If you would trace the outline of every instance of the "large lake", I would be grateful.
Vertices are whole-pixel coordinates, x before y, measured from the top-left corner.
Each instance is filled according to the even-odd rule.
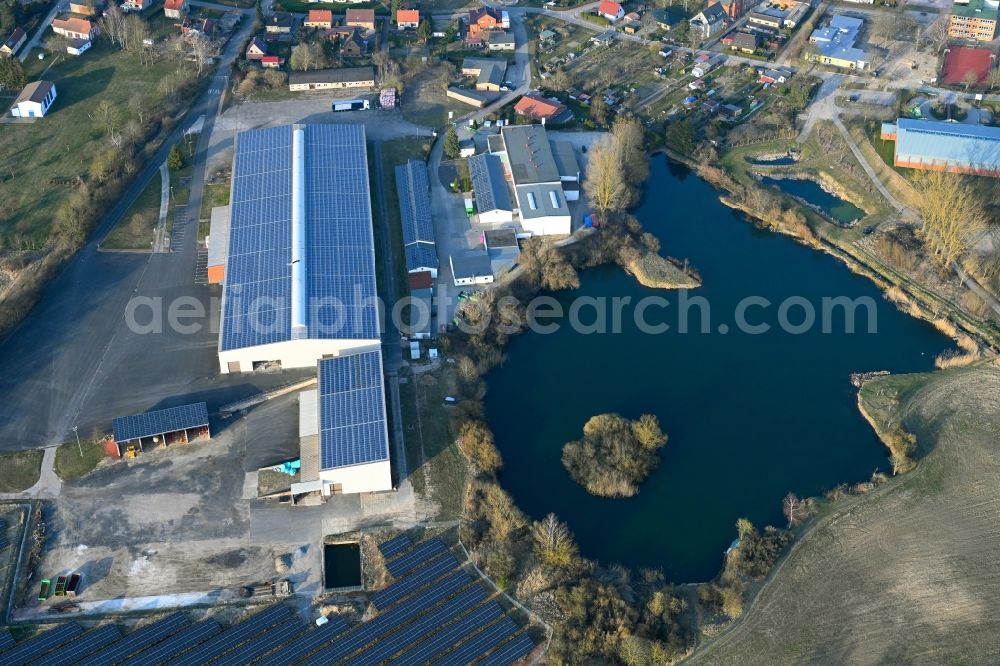
[[[505,364],[488,375],[487,412],[506,466],[500,482],[533,519],[552,511],[569,523],[586,557],[638,567],[660,567],[675,583],[708,580],[717,573],[740,516],[759,524],[784,525],[780,501],[790,490],[802,496],[817,495],[839,483],[865,480],[877,469],[887,469],[887,453],[856,408],[856,391],[848,380],[851,372],[881,370],[897,373],[932,369],[934,356],[951,344],[928,324],[899,313],[868,280],[855,275],[835,259],[776,234],[758,231],[718,201],[717,193],[685,167],[655,157],[645,197],[636,213],[647,230],[660,237],[664,254],[687,259],[700,271],[705,286],[687,293],[709,301],[711,333],[700,334],[701,316],[689,317],[689,333],[678,333],[678,292],[647,290],[618,268],[600,268],[582,273],[580,290],[554,294],[567,309],[575,297],[666,297],[670,306],[649,308],[644,319],[671,325],[663,334],[641,333],[630,308],[625,308],[620,334],[581,334],[564,323],[555,334],[529,332],[512,339]],[[585,420],[600,412],[618,412],[630,418],[654,412],[671,440],[661,452],[661,464],[633,499],[604,499],[591,496],[569,478],[560,461],[562,444],[579,437]],[[823,297],[870,298],[875,305],[877,333],[869,333],[865,311],[859,309],[854,334],[846,334],[843,315],[829,317],[832,333],[821,331]],[[778,325],[778,305],[790,297],[802,297],[815,306],[817,325],[804,334],[785,333]],[[736,307],[746,297],[764,297],[774,305],[748,307],[745,318],[750,324],[771,323],[772,329],[763,335],[736,331]],[[792,324],[801,323],[804,307],[794,306],[787,315]],[[594,320],[585,310],[579,319]]]

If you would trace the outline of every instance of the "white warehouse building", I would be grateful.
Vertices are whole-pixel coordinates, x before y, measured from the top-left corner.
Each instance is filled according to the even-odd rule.
[[[359,125],[290,125],[241,132],[237,137],[232,171],[229,240],[224,271],[221,325],[218,352],[221,373],[246,372],[261,368],[300,368],[314,366],[319,358],[379,348],[380,343],[372,221],[364,128]]]
[[[324,495],[384,491],[392,489],[381,350],[376,350],[320,360],[318,364],[318,389],[300,393],[300,482],[292,485],[291,493],[320,492]]]
[[[522,125],[501,127],[502,149],[493,151],[505,163],[514,192],[521,229],[529,235],[569,235],[572,230],[572,216],[567,202],[579,199],[580,170],[572,145],[567,142],[549,140],[544,127],[539,125]]]

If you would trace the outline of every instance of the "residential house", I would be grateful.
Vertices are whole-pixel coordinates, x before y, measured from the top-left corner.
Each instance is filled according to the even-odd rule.
[[[25,86],[15,101],[11,111],[14,117],[28,118],[45,116],[56,97],[56,88],[54,83],[47,81],[35,81]]]
[[[256,36],[251,39],[245,52],[245,59],[253,61],[260,61],[264,56],[268,55],[267,47],[265,42]]]
[[[127,13],[132,11],[141,12],[152,6],[154,0],[125,0],[121,6],[123,11]]]
[[[260,63],[263,68],[274,69],[278,69],[284,65],[285,60],[277,56],[265,56],[260,59]]]
[[[27,36],[24,30],[20,27],[16,27],[11,34],[0,48],[0,53],[9,56],[15,55],[18,50],[19,50],[26,40]]]
[[[515,106],[515,112],[527,118],[539,120],[543,122],[550,122],[554,120],[565,113],[567,109],[562,103],[557,100],[544,97],[536,93],[530,93],[525,95],[519,100]]]
[[[365,67],[357,67],[317,70],[302,72],[292,72],[289,76],[289,91],[295,91],[343,89],[369,89],[375,87],[375,76],[373,67],[367,66]]]
[[[597,14],[612,22],[615,22],[622,19],[625,13],[621,4],[612,0],[602,0],[597,10]]]
[[[784,83],[792,77],[793,72],[786,68],[776,68],[772,69],[768,68],[761,68],[758,70],[759,74],[758,82],[767,84]]]
[[[266,19],[265,24],[266,32],[270,34],[291,34],[294,23],[294,18],[292,14],[284,12],[276,12]]]
[[[331,10],[309,10],[307,17],[303,25],[309,28],[315,28],[328,29],[333,26],[333,14]]]
[[[483,7],[474,10],[470,10],[468,14],[468,25],[467,42],[472,43],[483,43],[486,39],[486,32],[502,28],[502,14],[497,10],[490,7]]]
[[[354,28],[343,40],[340,47],[340,53],[346,57],[359,57],[363,55],[367,52],[367,42],[361,37],[359,28]]]
[[[72,39],[68,41],[66,49],[68,54],[76,56],[82,55],[83,53],[91,48],[92,44],[91,40],[77,39]]]
[[[69,39],[81,39],[88,40],[95,36],[96,31],[93,25],[89,20],[77,17],[69,16],[55,18],[51,25],[53,32]]]
[[[209,39],[214,39],[218,31],[218,24],[216,20],[207,18],[195,18],[187,17],[183,19],[180,27],[182,36],[190,37],[203,36]]]
[[[539,34],[539,38],[541,42],[548,43],[554,42],[558,38],[558,34],[556,32],[549,29],[544,29]]]
[[[625,34],[635,35],[641,28],[641,24],[636,21],[632,21],[624,24],[622,29]]]
[[[749,13],[748,18],[748,25],[761,27],[776,31],[782,28],[792,29],[796,27],[810,7],[809,3],[790,0],[768,0]]]
[[[665,31],[671,31],[684,18],[679,13],[675,13],[665,9],[657,9],[652,12],[653,18],[656,23],[658,28]]]
[[[1000,16],[1000,2],[996,0],[955,0],[952,13],[949,19],[948,28],[948,35],[954,38],[981,41],[992,41],[997,34],[998,16]]]
[[[758,36],[755,34],[743,32],[735,32],[728,36],[731,38],[729,44],[731,49],[750,54],[754,53],[757,49],[759,45]]]
[[[720,114],[726,118],[733,120],[739,117],[743,111],[741,107],[731,104],[723,104],[718,109]]]
[[[376,30],[375,13],[373,9],[347,9],[345,24],[346,26],[363,28],[372,31]]]
[[[637,22],[641,20],[641,13],[636,11],[626,13],[623,17],[623,20],[631,22]]]
[[[164,0],[164,15],[168,18],[172,18],[177,19],[181,18],[189,12],[189,5],[188,0]]]
[[[692,33],[702,40],[708,40],[723,30],[729,23],[729,18],[722,6],[718,3],[710,5],[690,19],[689,23]]]
[[[396,17],[397,28],[400,30],[411,29],[416,29],[419,25],[420,19],[419,10],[413,9],[402,9],[397,10]]]
[[[490,31],[487,44],[490,51],[514,51],[516,47],[515,39],[512,33],[504,31]]]
[[[478,91],[485,91],[498,92],[503,84],[508,64],[506,60],[497,58],[465,58],[462,64],[462,75],[478,77],[474,88]]]
[[[748,9],[759,2],[759,0],[710,0],[710,4],[720,4],[727,15],[734,21],[744,15]]]
[[[103,3],[99,0],[72,0],[69,4],[69,12],[83,16],[95,16],[100,13]]]

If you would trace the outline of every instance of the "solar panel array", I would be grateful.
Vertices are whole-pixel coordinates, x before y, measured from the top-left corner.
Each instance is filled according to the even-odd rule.
[[[323,339],[375,339],[379,337],[376,298],[374,247],[364,128],[359,125],[289,125],[241,132],[237,137],[233,168],[233,182],[230,209],[230,239],[227,260],[220,351],[291,340],[291,285],[292,139],[295,128],[304,129],[304,165],[303,182],[305,205],[306,284],[308,337]]]
[[[486,595],[481,586],[475,585],[463,590],[441,605],[426,613],[399,631],[386,638],[381,639],[365,650],[346,662],[344,666],[375,666],[382,661],[403,650],[417,640],[442,624],[464,613],[485,599]]]
[[[413,646],[407,651],[389,662],[389,666],[417,666],[425,663],[460,642],[480,628],[489,624],[502,616],[503,612],[499,605],[493,601],[476,609],[466,616],[444,628],[440,631],[421,642]]]
[[[292,617],[245,643],[236,650],[229,652],[226,656],[211,662],[212,666],[242,666],[273,650],[278,646],[291,640],[306,630],[306,626],[297,618]]]
[[[290,644],[261,661],[257,666],[286,666],[297,661],[302,658],[329,644],[347,629],[347,624],[338,618],[334,618],[318,628],[308,632]]]
[[[226,653],[278,622],[285,619],[292,614],[288,606],[274,605],[233,626],[209,640],[199,645],[192,650],[168,662],[172,666],[193,666],[207,663],[218,656]]]
[[[21,643],[0,655],[0,662],[5,666],[19,666],[39,658],[51,651],[71,641],[84,632],[83,628],[78,624],[71,622],[45,631]]]
[[[133,632],[124,639],[94,654],[82,662],[79,666],[101,666],[108,664],[118,663],[136,653],[160,642],[191,624],[183,613],[177,612]]]
[[[112,624],[107,624],[92,630],[74,639],[60,649],[50,652],[45,658],[32,662],[34,666],[67,666],[78,663],[79,660],[98,651],[108,645],[121,638],[121,633],[118,627]],[[4,658],[0,656],[0,663]]]
[[[412,546],[412,542],[404,532],[378,545],[379,551],[385,559],[390,559]]]
[[[513,662],[523,658],[532,651],[535,647],[533,640],[527,635],[522,633],[509,642],[502,646],[483,660],[479,662],[478,666],[508,666]]]
[[[451,554],[447,553],[441,557],[436,559],[426,566],[419,569],[412,575],[372,595],[372,601],[377,608],[383,609],[398,601],[435,580],[458,566],[458,562]]]
[[[6,536],[6,532],[9,526],[5,520],[0,519],[0,550],[5,549],[9,544]]]
[[[206,402],[192,404],[152,411],[141,414],[115,418],[112,424],[115,442],[125,442],[141,438],[184,430],[209,426],[209,421]]]
[[[435,660],[436,666],[465,666],[515,633],[518,629],[518,625],[506,616],[460,645],[454,650]]]
[[[168,659],[185,652],[211,638],[222,631],[222,627],[214,620],[206,619],[192,625],[187,629],[164,640],[124,662],[121,666],[157,666]]]
[[[439,261],[435,245],[431,243],[421,242],[417,242],[404,247],[405,259],[408,271],[414,271],[420,269],[436,269],[439,265]]]
[[[320,360],[318,364],[319,392],[319,417],[320,463],[323,470],[359,464],[389,460],[389,448],[383,385],[381,349]]]
[[[470,582],[470,576],[463,571],[457,571],[423,594],[409,600],[345,633],[345,635],[328,647],[301,663],[310,666],[324,666],[346,657],[376,640],[384,640],[384,635],[399,628],[402,624],[409,621],[438,602],[453,594]]]
[[[86,632],[76,623],[69,622],[15,645],[9,633],[0,631],[0,664],[89,664],[139,666],[190,665],[232,666],[252,663],[258,666],[320,665],[369,666],[385,663],[400,665],[435,664],[468,664],[483,658],[482,664],[508,664],[532,651],[534,644],[494,601],[487,601],[488,592],[461,568],[444,543],[436,538],[412,547],[408,538],[395,538],[379,546],[387,553],[403,553],[391,562],[405,562],[408,575],[374,596],[381,612],[372,619],[350,628],[338,617],[317,628],[304,624],[286,605],[276,604],[224,630],[213,618],[192,624],[179,612],[120,638],[120,630],[112,623]]]
[[[498,156],[486,153],[471,156],[468,161],[472,183],[476,198],[477,210],[482,213],[497,210],[511,211],[512,209],[508,186],[504,177],[501,161]]]
[[[387,563],[386,567],[390,574],[395,578],[399,578],[410,571],[427,562],[430,558],[439,553],[446,551],[447,547],[443,542],[438,539],[433,539],[422,543],[400,557]]]
[[[407,270],[411,271],[421,268],[437,269],[438,265],[437,255],[434,246],[435,239],[432,221],[429,193],[429,183],[426,164],[422,161],[410,159],[405,165],[397,166],[395,170],[396,189],[399,201],[404,247],[406,251]],[[424,249],[419,253],[410,253],[411,248],[416,249],[419,245]],[[429,263],[415,263],[410,259],[418,259]]]

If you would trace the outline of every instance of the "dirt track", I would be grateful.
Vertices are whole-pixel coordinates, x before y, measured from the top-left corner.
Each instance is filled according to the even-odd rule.
[[[894,377],[867,385],[866,402],[877,419],[885,417],[884,398],[899,389],[903,422],[918,435],[923,459],[916,470],[870,494],[844,502],[817,524],[797,545],[745,614],[743,621],[702,648],[689,663],[734,664],[774,664],[995,663],[1000,650],[1000,615],[996,611],[1000,590],[1000,568],[996,563],[1000,538],[1000,370],[995,366],[938,373],[928,378]]]

